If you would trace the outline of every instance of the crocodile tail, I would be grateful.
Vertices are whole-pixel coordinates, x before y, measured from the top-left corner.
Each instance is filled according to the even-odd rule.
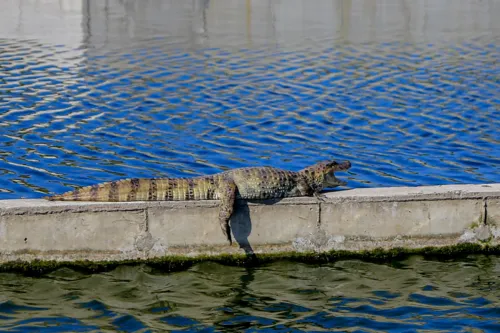
[[[45,199],[52,201],[92,201],[111,202],[142,201],[151,201],[164,200],[168,201],[189,200],[206,200],[215,199],[215,181],[213,177],[198,177],[193,179],[181,178],[155,178],[145,179],[135,178],[109,182],[99,184],[85,187],[54,196],[45,197]]]
[[[97,201],[106,202],[129,201],[136,201],[136,196],[140,188],[141,180],[136,178],[131,179],[127,179],[116,181],[107,182],[90,186],[88,186],[73,190],[62,194],[45,197],[44,199],[51,201]]]

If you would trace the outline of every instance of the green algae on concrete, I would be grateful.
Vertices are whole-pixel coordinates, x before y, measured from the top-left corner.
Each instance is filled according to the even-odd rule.
[[[63,267],[84,273],[94,273],[110,271],[119,266],[130,265],[145,265],[162,272],[172,272],[185,270],[198,263],[209,261],[232,266],[255,266],[281,260],[291,261],[312,264],[319,264],[352,259],[376,262],[389,262],[393,260],[400,260],[413,255],[420,255],[431,258],[456,258],[471,254],[500,255],[500,245],[468,243],[439,247],[407,248],[394,248],[389,250],[380,248],[358,252],[338,250],[320,253],[314,252],[288,252],[250,255],[240,254],[203,255],[197,257],[179,256],[168,256],[143,260],[103,261],[50,261],[36,260],[31,262],[13,261],[0,264],[0,272],[9,272],[18,273],[30,276],[41,276]]]

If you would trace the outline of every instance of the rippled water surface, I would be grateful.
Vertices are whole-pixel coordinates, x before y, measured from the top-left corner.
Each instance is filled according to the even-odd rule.
[[[0,330],[10,332],[261,332],[324,332],[328,331],[361,332],[500,332],[500,256],[471,256],[460,260],[436,261],[415,257],[386,264],[376,264],[354,260],[338,262],[319,266],[285,262],[250,268],[232,267],[211,263],[199,264],[184,272],[166,274],[143,267],[120,267],[111,272],[92,275],[83,275],[67,269],[61,269],[41,278],[31,278],[5,273],[0,273]]]
[[[323,1],[82,1],[31,1],[4,1],[0,6],[0,163],[0,198],[39,197],[48,192],[61,192],[77,186],[128,177],[188,176],[212,173],[235,167],[269,165],[295,170],[325,158],[350,159],[354,167],[344,176],[352,187],[500,182],[500,20],[500,1]]]

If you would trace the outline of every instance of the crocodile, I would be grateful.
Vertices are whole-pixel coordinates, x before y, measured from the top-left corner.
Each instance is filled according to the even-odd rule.
[[[334,161],[323,161],[307,167],[297,172],[270,167],[247,167],[228,170],[220,173],[189,178],[131,178],[97,184],[80,188],[62,194],[45,197],[45,199],[52,201],[89,201],[112,202],[153,201],[220,200],[218,219],[223,233],[231,245],[232,244],[231,233],[229,222],[234,210],[235,199],[256,200],[276,199],[285,197],[314,196],[321,200],[324,195],[320,193],[323,189],[346,185],[346,182],[336,178],[334,172],[348,170],[352,164],[348,161],[339,162]]]

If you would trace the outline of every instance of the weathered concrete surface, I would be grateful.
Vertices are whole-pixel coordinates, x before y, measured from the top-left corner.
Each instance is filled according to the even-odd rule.
[[[486,224],[491,231],[491,235],[493,239],[500,240],[500,198],[492,198],[487,201],[486,212]]]
[[[121,203],[52,202],[41,200],[0,200],[0,263],[15,260],[118,260],[156,257],[174,254],[191,255],[251,252],[264,253],[288,251],[368,250],[378,248],[440,246],[469,242],[474,243],[500,244],[500,184],[466,185],[357,189],[327,193],[323,202],[313,198],[292,198],[274,202],[247,203],[239,201],[236,214],[231,221],[235,243],[230,247],[222,235],[217,219],[218,201],[190,202],[143,202]]]
[[[338,203],[327,203],[322,206],[321,217],[322,228],[329,234],[337,235],[355,235],[369,237],[394,237],[398,235],[413,236],[423,236],[445,234],[459,234],[474,221],[478,221],[484,208],[484,204],[481,199],[466,199],[464,200],[409,201],[355,202],[357,201]]]

